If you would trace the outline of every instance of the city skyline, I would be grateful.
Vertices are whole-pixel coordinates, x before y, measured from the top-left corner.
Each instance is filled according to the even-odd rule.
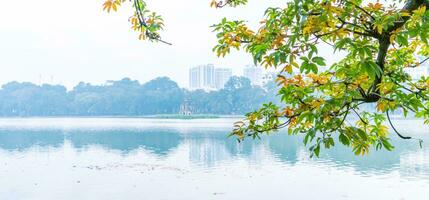
[[[222,89],[225,84],[229,79],[232,75],[232,69],[230,68],[217,68],[212,64],[207,64],[205,65],[199,65],[195,67],[191,67],[189,70],[189,84],[188,88],[192,90],[198,89],[211,90],[217,90]]]
[[[248,64],[243,67],[241,73],[233,73],[232,68],[218,67],[212,64],[208,64],[204,65],[199,65],[194,67],[190,67],[188,71],[188,89],[193,90],[199,89],[208,90],[217,90],[222,89],[231,76],[240,76],[248,78],[253,86],[263,86],[269,82],[269,81],[274,80],[277,74],[274,70],[268,70],[256,65],[252,64]]]
[[[79,80],[74,84],[69,85],[65,84],[60,80],[54,76],[49,74],[35,74],[35,81],[17,80],[3,81],[0,85],[3,85],[12,82],[18,82],[22,83],[26,82],[38,85],[48,84],[49,85],[58,85],[65,86],[69,90],[71,90],[81,82],[85,83],[89,83],[93,85],[105,85],[112,81],[123,80],[121,79],[128,78],[138,81],[141,83],[147,82],[151,80],[155,79],[159,77],[167,77],[176,82],[179,86],[183,88],[190,89],[189,84],[190,86],[189,77],[189,70],[196,67],[192,67],[188,69],[188,74],[183,73],[182,77],[186,77],[187,81],[186,83],[179,83],[174,77],[161,75],[151,77],[147,80],[140,80],[130,76],[119,77],[115,79],[109,79],[103,80],[99,82],[88,82],[84,80]],[[243,71],[245,66],[229,67],[218,67],[213,64],[206,64],[214,67],[214,71],[213,76],[217,73],[221,73],[224,78],[218,84],[215,79],[211,83],[213,88],[221,89],[216,85],[224,85],[228,80],[232,76],[241,76],[245,77]],[[197,65],[200,66],[205,66],[203,65]],[[231,75],[224,75],[229,74]]]
[[[69,90],[70,90],[81,82],[90,83],[96,85],[103,85],[110,81],[115,80],[120,80],[124,78],[130,78],[138,81],[142,83],[149,81],[158,77],[168,77],[172,80],[176,82],[181,88],[191,89],[189,78],[190,80],[189,70],[194,67],[188,68],[188,75],[181,77],[186,77],[187,81],[185,83],[181,83],[173,77],[166,75],[162,75],[150,77],[146,80],[137,79],[131,76],[118,77],[117,79],[109,79],[103,80],[99,82],[87,82],[83,80],[78,81],[74,84],[66,84],[54,76],[50,74],[34,74],[36,81],[16,80],[10,80],[1,82],[0,85],[15,81],[20,82],[27,82],[32,83],[38,85],[48,84],[53,85],[60,85],[64,86]],[[207,64],[212,65],[217,69],[230,69],[232,76],[242,76],[247,78],[251,81],[252,85],[256,85],[260,86],[265,84],[267,82],[266,79],[272,79],[275,72],[271,71],[266,71],[263,67],[257,66],[253,64],[248,64],[243,66],[229,67],[218,67],[213,64]],[[416,80],[422,76],[429,76],[429,63],[424,62],[421,66],[412,68],[405,68],[404,70],[410,75],[412,79]],[[254,76],[255,72],[258,73],[260,72],[264,75],[258,76]],[[215,82],[213,82],[214,88],[218,89]],[[260,79],[261,82],[258,82],[257,79]]]

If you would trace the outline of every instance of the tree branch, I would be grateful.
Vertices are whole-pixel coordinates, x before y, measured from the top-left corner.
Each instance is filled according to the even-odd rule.
[[[419,141],[419,145],[421,149],[422,147],[423,140],[421,139],[415,138],[408,136],[404,136],[398,132],[391,121],[389,113],[389,110],[386,111],[387,118],[389,122],[390,125],[394,131],[401,139],[405,139],[407,140],[411,139],[415,139]]]
[[[389,110],[387,110],[386,113],[387,118],[392,128],[399,137],[403,139],[412,139],[412,137],[408,136],[404,136],[399,133],[393,125],[393,123],[391,121],[389,114]]]
[[[353,2],[346,0],[345,1],[346,3],[350,3],[351,4],[355,7],[363,12],[373,20],[375,20],[375,17],[373,16],[367,11],[358,5]]]
[[[426,0],[408,0],[405,4],[403,8],[400,10],[403,12],[411,13],[418,8],[423,5],[427,7],[429,7],[429,2]],[[411,17],[412,16],[402,16],[402,21],[398,21],[394,22],[394,24],[387,29],[387,32],[390,33],[393,31],[394,31],[403,26]]]
[[[352,107],[351,106],[351,110],[354,111],[355,114],[359,117],[360,121],[366,125],[369,124],[367,122],[363,120],[363,119],[357,111]]]
[[[140,4],[139,0],[134,0],[134,5],[136,12],[137,17],[140,25],[140,29],[143,25],[143,27],[148,28],[148,26],[146,23],[146,21],[143,14],[140,9],[141,4]],[[145,34],[148,38],[161,42],[168,45],[172,45],[172,43],[167,42],[161,39],[160,36],[150,32],[146,29]]]
[[[414,68],[421,65],[427,61],[428,59],[429,61],[429,57],[426,58],[417,64],[412,66],[409,66],[409,68]]]

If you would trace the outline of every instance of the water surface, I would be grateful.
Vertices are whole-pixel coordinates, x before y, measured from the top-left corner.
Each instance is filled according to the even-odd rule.
[[[354,156],[350,149],[339,146],[333,149],[321,151],[321,158],[310,159],[308,152],[302,144],[302,136],[288,136],[282,132],[255,141],[249,140],[239,144],[234,139],[225,137],[235,119],[175,120],[167,120],[128,118],[31,118],[25,119],[16,118],[12,119],[0,119],[0,199],[245,199],[418,199],[429,199],[429,151],[427,147],[419,148],[418,141],[405,141],[392,136],[396,149],[392,152],[373,150],[370,155],[363,157]],[[420,121],[408,120],[400,120],[395,122],[402,133],[421,138],[429,143],[429,135]]]

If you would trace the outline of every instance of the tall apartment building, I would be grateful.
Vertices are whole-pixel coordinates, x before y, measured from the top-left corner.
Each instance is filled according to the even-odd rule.
[[[205,88],[214,88],[215,86],[215,69],[213,64],[209,64],[207,65],[203,65],[202,68],[203,79],[202,80],[203,85],[201,85]]]
[[[194,67],[189,69],[189,85],[190,89],[198,89],[202,87],[201,80],[202,75],[201,74],[201,69],[198,65],[198,67]]]
[[[224,87],[227,82],[232,76],[232,70],[229,68],[216,68],[215,71],[215,85],[216,89],[220,89],[224,88]]]
[[[215,87],[215,70],[214,65],[210,64],[206,65],[202,65],[195,67],[189,69],[189,88],[192,89],[204,89],[208,90],[216,88]]]
[[[261,85],[262,83],[263,72],[261,67],[258,67],[254,65],[246,65],[244,69],[243,70],[243,76],[247,78],[251,81],[252,85]]]

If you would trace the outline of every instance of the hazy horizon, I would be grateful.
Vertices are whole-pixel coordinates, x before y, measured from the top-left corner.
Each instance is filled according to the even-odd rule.
[[[188,90],[197,90],[197,89],[190,89],[188,85],[183,85],[185,86],[180,85],[177,81],[168,76],[157,76],[147,80],[141,81],[141,80],[130,78],[132,77],[125,77],[114,79],[107,80],[94,83],[82,81],[75,82],[77,83],[73,85],[66,85],[59,83],[53,82],[52,84],[48,79],[44,82],[38,83],[39,82],[13,80],[6,82],[4,82],[0,83],[0,91],[4,85],[15,82],[22,84],[25,83],[30,83],[39,86],[47,85],[56,86],[62,86],[66,87],[67,91],[70,91],[74,89],[74,87],[78,86],[80,83],[91,84],[91,86],[105,86],[111,84],[108,82],[118,82],[123,80],[128,79],[131,81],[137,81],[140,85],[144,85],[144,84],[157,79],[166,77],[167,78],[176,83],[177,83],[180,88]],[[246,77],[241,74],[233,74],[233,77],[243,77],[247,79],[249,78],[247,77]],[[214,89],[212,90],[220,90],[218,89],[212,88]],[[199,88],[199,89],[203,89],[204,90],[203,88]]]
[[[210,1],[191,0],[187,3],[163,0],[148,2],[148,7],[152,10],[156,11],[164,17],[166,27],[162,34],[163,39],[173,43],[173,46],[137,40],[137,34],[130,29],[128,18],[132,12],[129,3],[122,6],[118,12],[109,14],[102,10],[103,0],[90,1],[78,0],[68,3],[64,0],[29,1],[22,7],[22,2],[0,0],[3,5],[0,9],[0,17],[4,19],[0,25],[0,30],[4,36],[0,38],[2,59],[0,59],[0,85],[12,81],[39,83],[40,79],[44,82],[64,85],[69,89],[81,81],[99,85],[107,80],[118,80],[126,76],[144,83],[159,76],[168,76],[182,87],[188,87],[188,69],[194,66],[211,63],[218,67],[231,67],[235,75],[240,75],[243,67],[248,64],[253,63],[251,57],[243,52],[235,52],[225,58],[217,58],[211,50],[216,42],[215,34],[211,32],[210,25],[218,23],[223,16],[233,19],[240,17],[248,20],[250,24],[257,24],[265,9],[259,6],[260,1],[250,1],[249,5],[233,9],[214,9],[209,7]],[[270,5],[282,5],[281,1],[263,0]],[[197,9],[187,10],[188,4],[192,4]],[[68,9],[62,9],[66,4]]]

